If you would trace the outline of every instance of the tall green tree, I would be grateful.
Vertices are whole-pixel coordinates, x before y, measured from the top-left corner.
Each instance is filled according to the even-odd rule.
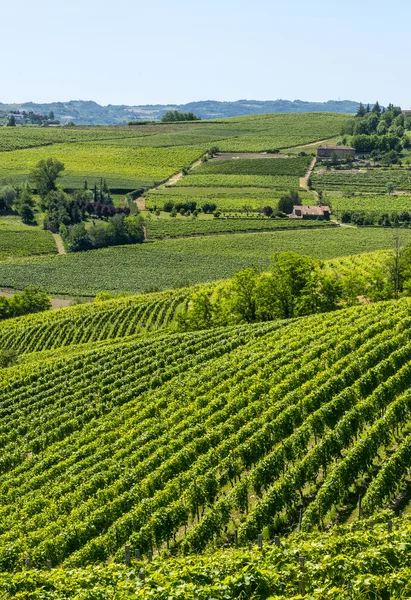
[[[56,190],[56,184],[57,178],[61,176],[61,174],[64,169],[64,164],[56,159],[50,158],[41,160],[31,171],[30,176],[36,187],[38,195],[44,200],[49,192]]]

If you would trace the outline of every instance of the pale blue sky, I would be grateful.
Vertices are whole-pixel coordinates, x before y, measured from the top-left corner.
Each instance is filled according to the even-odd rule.
[[[277,98],[311,100],[346,99],[397,103],[406,108],[411,107],[410,59],[411,55],[411,1],[403,0],[391,4],[385,0],[344,0],[337,3],[333,0],[212,0],[197,2],[182,0],[69,0],[21,0],[15,2],[3,0],[0,15],[1,88],[0,102],[44,102],[75,99],[94,100],[102,104],[182,103],[195,100],[273,99]]]

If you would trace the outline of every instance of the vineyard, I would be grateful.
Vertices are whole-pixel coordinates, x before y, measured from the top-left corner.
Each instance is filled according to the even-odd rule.
[[[0,179],[9,180],[19,183],[26,179],[30,170],[39,160],[51,157],[62,161],[66,168],[61,181],[66,188],[82,187],[86,178],[90,186],[102,176],[113,189],[130,190],[142,187],[152,187],[193,162],[213,146],[223,145],[229,150],[237,151],[239,146],[252,146],[258,151],[271,148],[292,146],[333,136],[338,133],[343,122],[350,118],[345,115],[312,113],[304,114],[260,115],[229,120],[171,124],[149,124],[136,127],[78,127],[50,128],[20,127],[15,131],[0,127],[0,150],[1,154]],[[262,132],[270,137],[263,139]]]
[[[146,336],[131,336],[118,341],[89,343],[71,354],[35,358],[4,371],[0,420],[3,453],[0,459],[0,571],[17,570],[28,557],[33,568],[61,565],[70,570],[111,559],[124,563],[124,545],[157,555],[170,550],[194,554],[237,539],[240,547],[256,540],[260,533],[271,540],[295,529],[302,506],[301,529],[307,533],[343,522],[356,514],[358,496],[362,496],[362,514],[369,517],[397,499],[406,498],[408,449],[410,442],[411,375],[410,300],[404,299],[290,321],[229,327],[185,334],[160,332]],[[289,543],[310,544],[310,536]],[[286,559],[298,560],[290,549]],[[279,595],[290,588],[273,588]],[[153,585],[162,585],[153,573]]]
[[[231,234],[180,239],[158,240],[135,246],[122,246],[61,256],[14,260],[12,264],[4,261],[0,263],[0,286],[21,289],[32,283],[48,293],[87,296],[92,296],[102,291],[139,293],[148,291],[169,289],[230,278],[236,272],[253,264],[261,268],[267,268],[274,252],[290,250],[320,259],[329,259],[352,254],[393,249],[392,231],[382,228],[352,228],[328,227],[317,229],[308,229],[304,227],[290,231],[258,232],[251,234]],[[411,230],[405,229],[402,234],[404,244],[410,240]]]
[[[23,318],[7,320],[0,324],[0,348],[14,350],[19,354],[37,352],[117,338],[160,330],[170,326],[178,312],[185,311],[191,295],[196,293],[197,287],[192,288],[116,299],[79,305],[59,311],[29,315]],[[201,286],[202,291],[207,290],[208,286]]]
[[[0,348],[16,351],[19,357],[35,353],[98,342],[123,338],[132,335],[154,332],[168,328],[175,329],[177,315],[186,311],[192,297],[200,292],[218,296],[227,284],[223,281],[212,284],[204,284],[171,291],[158,292],[79,305],[50,313],[31,314],[17,319],[10,319],[0,323]],[[389,253],[384,251],[337,258],[325,262],[323,266],[339,277],[345,277],[355,270],[360,272],[366,283],[372,275],[373,269],[380,267],[388,259]]]
[[[311,177],[313,188],[319,190],[331,191],[336,190],[349,190],[361,192],[370,195],[377,193],[387,193],[387,183],[393,183],[395,190],[411,192],[411,171],[403,169],[374,169],[363,172],[353,172],[335,171],[325,172],[321,174],[315,172]]]
[[[37,228],[26,226],[14,219],[6,219],[2,220],[0,216],[0,260],[5,260],[15,257],[21,257],[46,254],[57,254],[57,248],[54,240],[50,232]]]
[[[272,188],[277,188],[281,190],[298,189],[299,185],[299,177],[295,176],[276,176],[260,175],[210,174],[198,175],[195,169],[192,174],[179,180],[175,187],[249,187]]]
[[[309,157],[299,157],[297,158],[270,158],[248,159],[234,158],[230,160],[212,160],[204,163],[196,169],[195,173],[200,175],[205,174],[257,175],[274,176],[280,176],[285,175],[302,177],[307,171],[311,158]]]
[[[7,152],[2,154],[0,166],[0,178],[10,178],[15,181],[24,181],[28,176],[31,169],[42,159],[53,158],[62,161],[65,165],[65,171],[61,180],[62,185],[69,187],[83,187],[85,179],[91,187],[103,177],[111,188],[118,189],[134,189],[140,187],[151,187],[163,181],[186,165],[191,163],[204,153],[205,149],[197,146],[169,148],[146,148],[127,146],[120,146],[89,143],[71,143]]]
[[[279,539],[279,545],[264,541],[262,550],[257,547],[236,549],[232,548],[187,558],[156,558],[152,561],[133,559],[129,568],[124,565],[94,566],[83,569],[40,571],[28,570],[21,573],[0,575],[0,591],[6,599],[16,597],[26,600],[69,600],[91,594],[93,598],[105,598],[108,588],[116,600],[154,597],[159,600],[168,600],[171,596],[185,600],[207,600],[211,597],[220,600],[263,598],[268,597],[283,600],[302,597],[301,591],[305,590],[308,598],[339,600],[343,598],[360,598],[364,600],[373,600],[381,598],[408,598],[411,594],[411,572],[409,564],[410,545],[409,538],[411,525],[409,518],[390,519],[391,514],[381,514],[376,519],[359,522],[355,528],[341,527],[327,534],[294,534],[286,539]],[[389,520],[393,531],[388,532]]]
[[[206,202],[212,202],[216,204],[219,209],[225,212],[247,211],[255,211],[268,205],[274,208],[278,207],[278,201],[285,191],[269,188],[239,187],[232,188],[228,187],[185,187],[167,186],[151,191],[145,195],[145,203],[147,208],[162,207],[165,202],[170,200],[175,203],[193,201],[200,207]],[[311,193],[299,190],[300,199],[302,204],[315,204],[315,200]]]
[[[370,213],[396,212],[411,211],[411,196],[407,195],[387,195],[361,196],[357,195],[352,197],[334,196],[326,199],[331,203],[333,211],[362,211]]]
[[[393,251],[397,238],[402,248],[411,242],[411,229],[403,226],[396,237],[388,227],[341,227],[332,222],[265,217],[285,193],[298,189],[301,204],[329,203],[337,217],[344,211],[387,212],[411,210],[411,171],[404,168],[335,170],[318,165],[311,176],[312,192],[300,184],[320,140],[338,139],[347,115],[286,113],[216,120],[112,127],[0,127],[0,184],[24,182],[38,160],[52,157],[65,163],[61,186],[73,189],[105,179],[118,206],[123,206],[125,192],[145,188],[137,203],[144,217],[145,243],[58,254],[51,232],[41,229],[43,214],[37,206],[38,227],[23,225],[17,214],[0,217],[0,288],[23,289],[31,284],[52,295],[66,295],[88,303],[1,321],[0,331],[0,600],[121,600],[154,598],[160,600],[301,600],[382,600],[411,597],[411,298],[406,296],[409,273],[398,299],[381,302],[397,275]],[[259,273],[272,265],[273,254],[287,250],[324,261],[318,266],[296,257],[277,265],[268,273]],[[300,284],[305,288],[293,297],[293,312],[281,311]],[[266,302],[266,312],[257,312],[258,293]],[[248,318],[238,308],[254,309],[254,318]],[[118,227],[119,215],[104,227]],[[393,183],[395,194],[388,195],[387,183]],[[275,315],[299,315],[282,321]]]
[[[147,225],[147,240],[161,239],[173,237],[201,235],[211,235],[219,233],[231,233],[285,230],[309,229],[327,227],[336,227],[336,224],[326,221],[291,220],[285,219],[278,220],[261,217],[261,218],[232,218],[212,219],[208,220],[176,219],[151,219]]]

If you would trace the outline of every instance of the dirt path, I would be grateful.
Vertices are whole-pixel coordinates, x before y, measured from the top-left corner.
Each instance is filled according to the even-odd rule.
[[[51,302],[52,308],[53,310],[66,307],[72,306],[73,301],[71,300],[73,299],[61,298],[51,298]],[[7,291],[0,290],[0,296],[4,296],[8,298],[12,297],[19,292]]]
[[[323,144],[329,141],[334,138],[326,138],[328,139],[318,141],[314,141],[306,144],[293,146],[289,147],[290,148],[301,148],[310,147],[317,144]]]
[[[169,178],[164,182],[150,189],[149,191],[176,184],[180,179],[184,176],[182,170]],[[135,200],[136,205],[139,210],[145,210],[145,199],[143,196]],[[190,171],[201,165],[202,161],[202,157],[190,165],[189,170]]]
[[[65,255],[66,253],[66,251],[61,237],[60,234],[56,234],[54,233],[52,234],[57,246],[58,252],[61,255]]]
[[[318,193],[314,190],[310,190],[308,184],[309,179],[315,167],[317,160],[315,156],[312,160],[304,177],[300,178],[300,188],[306,191],[308,191],[312,193],[317,204],[318,202],[319,204],[319,198]]]

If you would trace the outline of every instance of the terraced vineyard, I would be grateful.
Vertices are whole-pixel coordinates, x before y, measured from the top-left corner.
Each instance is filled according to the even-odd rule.
[[[187,334],[164,333],[105,344],[91,344],[71,356],[58,355],[51,361],[36,360],[4,370],[0,422],[3,453],[0,459],[0,571],[17,569],[27,555],[36,567],[62,564],[67,570],[108,559],[123,562],[125,543],[146,553],[152,549],[162,552],[168,545],[192,553],[229,540],[237,529],[239,544],[246,544],[264,530],[269,537],[293,528],[298,520],[299,506],[304,505],[302,527],[306,531],[332,524],[354,511],[359,493],[363,494],[363,509],[368,515],[383,507],[406,486],[406,471],[399,469],[406,459],[410,429],[411,336],[410,301],[406,299],[297,320],[217,329]],[[395,465],[397,478],[388,478],[385,455]]]

